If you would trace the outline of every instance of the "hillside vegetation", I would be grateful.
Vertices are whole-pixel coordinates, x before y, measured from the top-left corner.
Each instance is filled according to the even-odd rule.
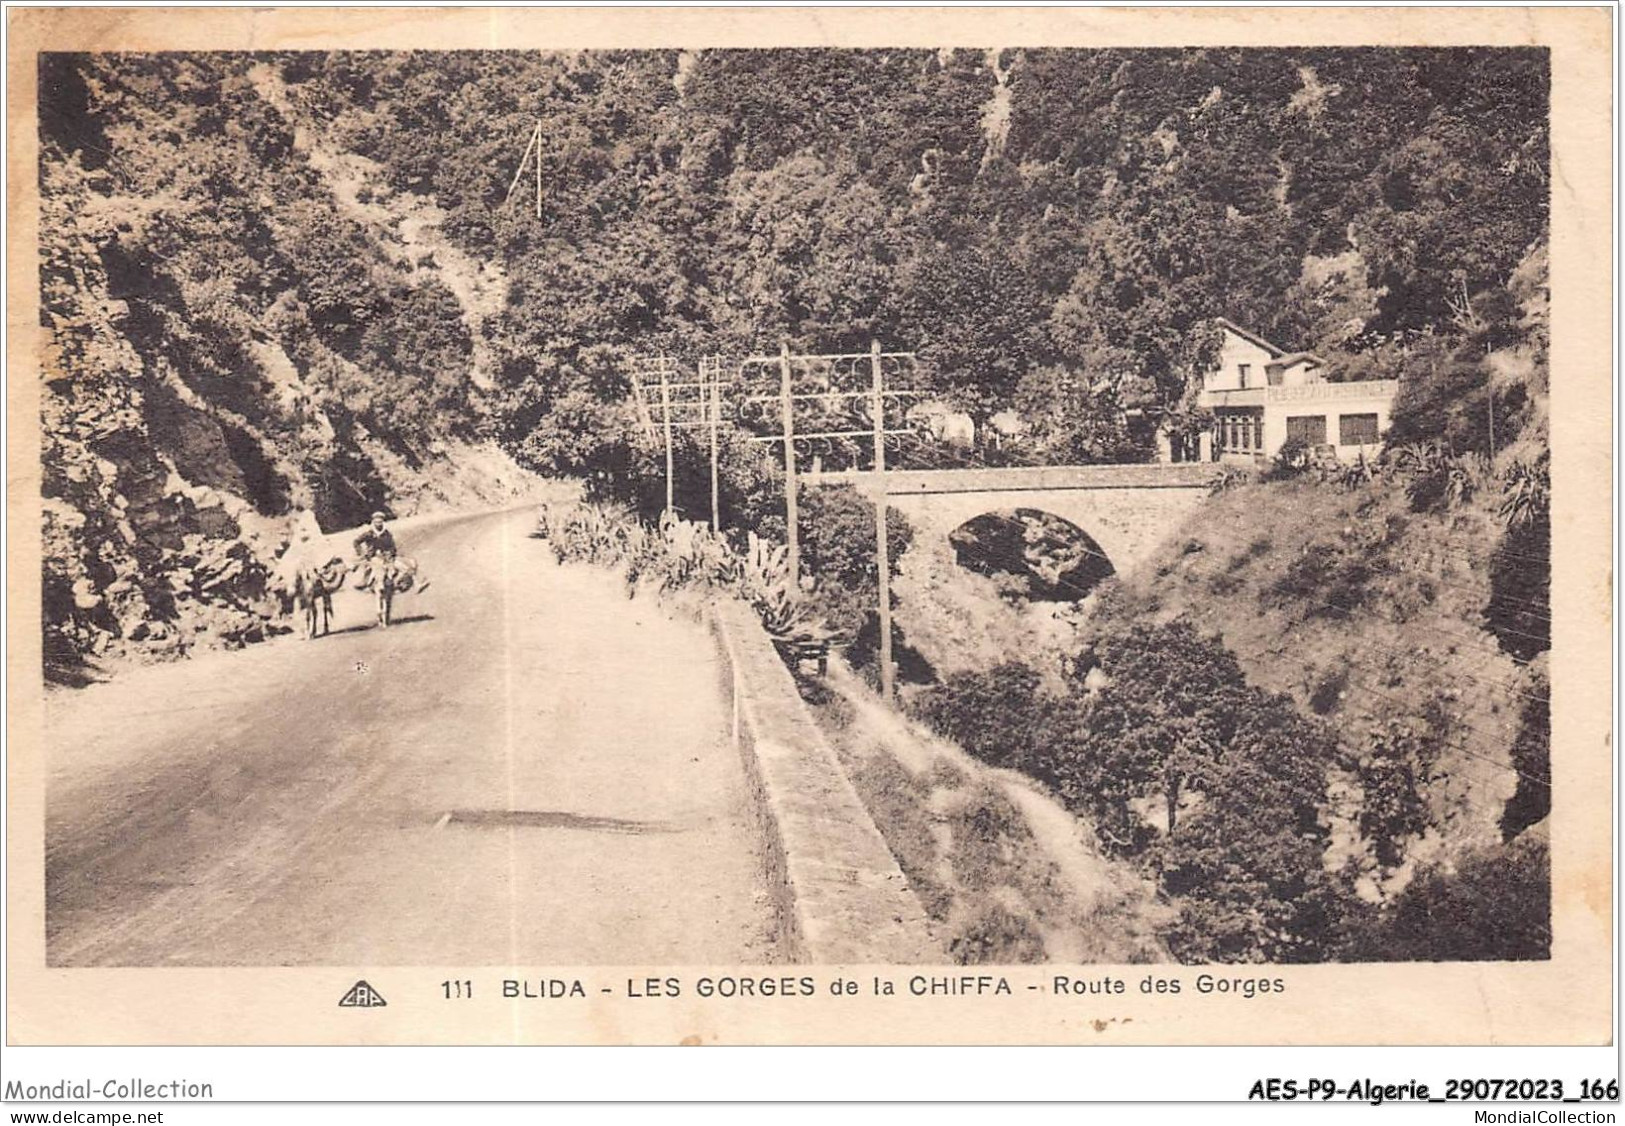
[[[1545,818],[1551,807],[1549,647],[1551,643],[1544,305],[1533,288],[1517,333],[1498,348],[1475,339],[1487,376],[1452,403],[1412,393],[1398,404],[1394,432],[1432,437],[1392,446],[1379,462],[1314,475],[1284,457],[1266,473],[1233,472],[1150,560],[1088,600],[1066,646],[1034,647],[1030,623],[1009,632],[997,661],[986,656],[915,692],[913,705],[930,724],[990,764],[1021,770],[1049,784],[1093,825],[1104,847],[1153,871],[1180,915],[1161,935],[1180,959],[1253,960],[1543,958],[1550,944]],[[1502,406],[1496,443],[1462,411],[1462,400],[1487,408],[1491,394]],[[934,615],[919,616],[934,644],[946,634]]]
[[[1536,50],[809,51],[313,52],[42,56],[40,77],[41,313],[45,328],[46,628],[54,664],[122,648],[179,651],[197,641],[243,642],[263,629],[257,578],[293,513],[309,509],[330,529],[378,507],[407,512],[431,480],[459,497],[505,494],[513,468],[464,470],[497,443],[528,468],[614,479],[625,496],[648,457],[624,410],[629,357],[661,349],[685,357],[778,348],[865,348],[873,337],[921,353],[925,381],[983,422],[1004,407],[1026,407],[1035,425],[1017,449],[979,444],[975,458],[1130,460],[1149,455],[1152,423],[1200,427],[1189,393],[1218,314],[1325,355],[1339,376],[1391,375],[1443,403],[1502,375],[1459,345],[1512,324],[1518,266],[1545,242],[1547,57]],[[543,202],[538,218],[530,179],[508,200],[528,137],[540,125]],[[766,476],[746,459],[725,484],[750,507]],[[704,485],[689,482],[678,499],[686,513],[704,511]]]
[[[44,57],[41,314],[49,333],[44,376],[45,605],[48,671],[70,679],[80,656],[121,651],[179,655],[195,644],[238,644],[264,637],[273,607],[264,594],[266,564],[284,544],[296,514],[310,511],[326,531],[354,525],[376,507],[404,516],[425,507],[487,504],[516,494],[529,475],[496,447],[478,398],[477,355],[469,325],[488,309],[491,269],[474,267],[439,236],[435,210],[414,201],[360,204],[377,169],[344,163],[291,102],[273,68],[244,56]]]
[[[1547,950],[1549,523],[1545,416],[1549,62],[1539,49],[308,52],[41,56],[40,138],[45,630],[49,672],[68,681],[88,654],[180,654],[196,644],[244,644],[267,633],[266,571],[297,521],[338,530],[380,507],[397,514],[511,498],[533,472],[576,476],[646,519],[663,506],[662,457],[627,405],[632,360],[662,350],[691,370],[700,355],[886,346],[919,353],[918,387],[958,406],[977,424],[971,450],[902,441],[894,463],[1143,461],[1159,428],[1187,437],[1210,424],[1195,400],[1219,315],[1325,359],[1331,379],[1399,379],[1387,458],[1331,479],[1310,478],[1289,458],[1262,475],[1238,472],[1145,569],[1105,583],[1087,605],[1038,622],[1020,603],[1059,585],[968,573],[906,556],[912,530],[893,523],[901,670],[919,714],[977,758],[1034,776],[1090,825],[1102,852],[1154,884],[1167,918],[1150,944],[1190,960],[1544,956]],[[861,496],[831,493],[802,507],[814,603],[870,676],[877,644],[872,514]],[[721,505],[728,550],[772,559],[784,536],[782,479],[753,435],[731,425],[722,436]],[[677,450],[676,508],[701,519],[710,507],[707,455],[685,434]],[[826,468],[864,463],[858,445],[821,448]],[[1011,409],[1028,425],[1005,439],[987,423]],[[520,157],[539,126],[540,156],[526,175]]]

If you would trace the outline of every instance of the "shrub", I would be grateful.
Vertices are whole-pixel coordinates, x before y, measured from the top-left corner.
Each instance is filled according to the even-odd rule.
[[[980,760],[997,767],[1012,767],[1035,772],[1035,758],[1054,746],[1055,736],[1053,707],[1042,691],[1040,673],[1021,662],[1005,662],[986,672],[958,672],[922,695],[916,706],[924,722]]]
[[[1379,867],[1386,873],[1402,863],[1407,842],[1432,827],[1433,819],[1426,795],[1426,781],[1439,750],[1402,723],[1392,722],[1377,734],[1356,766],[1363,797],[1357,821],[1360,832],[1370,845]]]
[[[1259,478],[1257,470],[1251,467],[1228,464],[1221,466],[1210,487],[1210,495],[1216,496],[1257,482]]]
[[[1163,892],[1181,899],[1182,913],[1165,938],[1181,958],[1224,960],[1312,960],[1325,947],[1327,922],[1340,898],[1322,868],[1329,831],[1322,821],[1327,770],[1336,745],[1326,728],[1300,714],[1290,700],[1247,685],[1235,657],[1216,639],[1201,636],[1185,621],[1164,625],[1136,625],[1101,639],[1093,656],[1106,681],[1074,714],[1070,737],[1040,761],[1040,775],[1095,821],[1097,834],[1107,849],[1138,858],[1161,878]],[[1147,800],[1160,806],[1160,819],[1145,814]]]
[[[1510,840],[1546,817],[1551,807],[1550,762],[1550,712],[1549,681],[1543,672],[1532,679],[1530,690],[1526,691],[1520,717],[1520,726],[1511,749],[1511,764],[1519,775],[1518,787],[1504,809],[1501,825],[1504,840]]]
[[[1515,461],[1504,474],[1503,497],[1499,507],[1499,514],[1508,527],[1515,527],[1548,517],[1550,500],[1549,459],[1544,452],[1535,462]]]
[[[741,594],[757,611],[769,633],[782,637],[792,633],[805,619],[806,609],[796,584],[790,573],[786,547],[765,541],[750,532],[747,547],[740,566]]]
[[[1098,816],[1101,826],[1113,828],[1103,843],[1136,852],[1142,844],[1129,803],[1154,794],[1163,798],[1170,830],[1176,822],[1185,783],[1198,781],[1202,760],[1215,758],[1234,735],[1244,681],[1234,657],[1217,640],[1201,637],[1187,621],[1167,625],[1137,625],[1102,638],[1076,671],[1084,677],[1097,664],[1107,679],[1105,686],[1089,698],[1078,721],[1078,741],[1043,762],[1040,777],[1055,787],[1073,805]],[[1123,829],[1132,832],[1127,840],[1119,836]]]
[[[876,536],[874,503],[849,486],[803,488],[799,496],[798,522],[802,560],[807,570],[821,582],[833,582],[851,589],[874,590],[876,583]],[[887,508],[887,538],[890,573],[896,576],[901,558],[913,542],[913,529],[907,517],[895,509]]]
[[[954,805],[947,818],[953,846],[952,863],[956,881],[965,889],[979,891],[1018,882],[1018,871],[1024,860],[1034,854],[1032,833],[1020,812],[996,786],[984,779]]]
[[[620,569],[628,585],[629,598],[642,579],[653,578],[662,594],[685,588],[725,589],[732,592],[755,608],[768,632],[782,637],[793,632],[806,621],[809,609],[789,574],[785,546],[766,542],[750,532],[745,552],[734,552],[727,541],[703,525],[664,514],[655,530],[640,522],[631,510],[617,504],[589,503],[547,510],[539,522],[558,561],[574,560]]]
[[[1490,561],[1490,601],[1484,612],[1487,626],[1495,635],[1502,650],[1520,661],[1526,662],[1550,648],[1550,522],[1546,512],[1539,511],[1507,527]]]
[[[1494,448],[1507,449],[1533,418],[1532,400],[1521,381],[1495,386],[1491,379],[1492,362],[1486,360],[1480,348],[1477,355],[1467,354],[1471,346],[1465,345],[1458,355],[1418,370],[1401,381],[1399,393],[1393,405],[1390,441],[1394,443],[1436,442],[1449,449],[1488,455],[1492,451],[1491,428],[1493,424]]]
[[[878,611],[869,603],[836,588],[817,591],[814,602],[830,627],[838,633],[846,633],[851,622],[859,623],[845,652],[847,661],[874,689],[879,690],[879,651],[880,628]],[[924,685],[935,684],[939,678],[936,668],[926,656],[911,644],[894,614],[892,622],[892,658],[897,680],[901,683]],[[839,604],[831,603],[830,595],[840,595]]]
[[[1341,620],[1348,618],[1366,604],[1370,586],[1377,577],[1377,571],[1367,550],[1322,542],[1308,544],[1288,565],[1280,577],[1270,584],[1265,595],[1266,604],[1279,607],[1296,603],[1302,606],[1305,616]]]
[[[1184,925],[1177,921],[1164,939],[1181,960],[1306,962],[1321,960],[1334,939],[1345,896],[1342,887],[1325,872],[1324,859],[1330,832],[1322,819],[1327,768],[1336,748],[1327,730],[1299,714],[1288,699],[1250,688],[1238,703],[1240,723],[1220,755],[1192,778],[1200,799],[1151,850],[1166,893],[1180,897]]]
[[[960,965],[1037,963],[1045,960],[1043,938],[1029,916],[1017,914],[997,901],[990,901],[959,927],[949,943],[949,952],[955,963]]]
[[[1387,460],[1397,473],[1407,478],[1406,493],[1413,511],[1446,511],[1469,503],[1488,486],[1492,479],[1490,462],[1486,456],[1473,452],[1457,454],[1440,441],[1427,441],[1396,447]]]
[[[1550,872],[1547,842],[1531,832],[1504,846],[1476,851],[1456,861],[1453,869],[1437,865],[1420,872],[1391,905],[1352,928],[1343,957],[1357,961],[1464,961],[1544,959],[1550,957]]]
[[[1381,465],[1368,459],[1362,451],[1356,455],[1354,461],[1338,471],[1336,478],[1339,485],[1347,491],[1357,490],[1371,484],[1379,478],[1381,471]]]
[[[1308,442],[1301,438],[1294,437],[1286,440],[1276,453],[1271,470],[1270,477],[1277,478],[1295,476],[1307,468],[1311,448]]]

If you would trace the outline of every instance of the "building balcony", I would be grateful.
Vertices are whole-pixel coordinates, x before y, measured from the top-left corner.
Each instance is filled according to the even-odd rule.
[[[1263,406],[1267,401],[1266,396],[1275,389],[1267,387],[1222,390],[1205,390],[1198,396],[1198,405],[1205,408],[1256,407]]]

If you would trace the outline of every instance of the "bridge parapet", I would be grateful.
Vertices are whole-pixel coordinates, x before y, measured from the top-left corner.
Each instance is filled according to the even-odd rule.
[[[1202,489],[1210,486],[1224,470],[1214,463],[1159,463],[917,470],[913,469],[887,470],[884,483],[889,496],[970,493],[1062,492],[1071,490],[1142,489]],[[799,479],[809,486],[848,484],[865,491],[872,489],[876,475],[871,470],[805,473]]]
[[[734,709],[734,739],[741,752],[763,840],[777,929],[777,946],[794,961],[825,965],[941,963],[946,958],[931,935],[926,914],[834,752],[822,734],[754,612],[741,602],[724,598],[713,605],[710,618],[724,668],[724,686]]]

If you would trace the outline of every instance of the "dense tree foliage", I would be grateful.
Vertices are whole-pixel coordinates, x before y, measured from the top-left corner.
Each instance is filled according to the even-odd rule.
[[[1505,652],[1527,662],[1549,648],[1549,528],[1545,452],[1549,57],[1538,49],[458,51],[44,56],[40,66],[47,639],[53,653],[136,633],[229,585],[256,587],[248,528],[308,508],[334,526],[390,501],[391,482],[451,440],[497,440],[531,467],[580,475],[651,517],[664,506],[663,449],[628,403],[632,357],[863,349],[873,340],[919,353],[921,387],[955,403],[977,422],[975,460],[1131,461],[1149,456],[1156,424],[1189,434],[1205,424],[1193,394],[1223,315],[1289,347],[1318,350],[1335,379],[1400,378],[1392,441],[1410,450],[1413,510],[1443,512],[1497,471],[1511,484],[1483,620]],[[1182,958],[1291,960],[1332,954],[1350,901],[1327,870],[1326,786],[1334,745],[1320,724],[1246,681],[1234,654],[1180,624],[1109,633],[1060,694],[1019,664],[952,679],[926,696],[926,713],[973,752],[1043,777],[1098,826],[1104,843],[1152,869],[1182,912],[1165,937]],[[1483,956],[1544,948],[1527,932],[1479,943],[1430,931],[1429,903],[1448,902],[1464,927],[1502,927],[1494,897],[1540,898],[1545,856],[1522,847],[1427,873],[1345,948],[1361,956]],[[806,497],[804,544],[837,625],[874,635],[873,509],[850,493]],[[1431,752],[1398,729],[1359,751],[1353,772],[1367,799],[1358,827],[1377,867],[1389,870],[1430,826],[1424,791]],[[1264,599],[1332,622],[1361,611],[1392,577],[1359,543],[1306,550],[1275,578]],[[783,536],[783,480],[763,445],[734,424],[723,428],[720,502],[725,526]],[[1513,757],[1524,780],[1504,826],[1511,838],[1550,807],[1545,688],[1524,709]],[[675,504],[689,518],[709,515],[708,451],[684,431],[675,449]],[[1026,418],[1024,435],[995,450],[988,421],[1011,408]],[[910,532],[892,519],[894,562]]]
[[[1032,668],[1012,662],[984,674],[958,673],[923,697],[920,712],[933,726],[985,761],[1026,771],[1053,787],[1074,809],[1091,817],[1103,848],[1145,864],[1180,911],[1163,935],[1175,955],[1191,961],[1319,960],[1337,955],[1345,912],[1353,908],[1347,890],[1327,869],[1327,772],[1336,754],[1331,732],[1300,714],[1290,700],[1249,686],[1233,654],[1183,621],[1163,626],[1139,626],[1103,637],[1063,694],[1047,691]]]
[[[631,352],[734,353],[773,348],[860,349],[872,338],[921,352],[932,382],[981,421],[1013,405],[1035,417],[1031,455],[1116,460],[1147,454],[1151,420],[1189,413],[1191,381],[1214,343],[1205,323],[1222,314],[1294,346],[1318,348],[1349,374],[1410,376],[1398,428],[1437,432],[1461,395],[1497,395],[1483,357],[1517,335],[1520,262],[1545,239],[1547,57],[1525,50],[819,51],[290,53],[275,55],[51,56],[41,74],[46,188],[114,202],[121,215],[91,241],[113,297],[136,300],[122,330],[149,354],[160,351],[194,387],[231,387],[245,417],[257,413],[246,342],[270,334],[308,381],[342,401],[360,424],[416,457],[413,434],[491,428],[538,466],[578,468],[578,440],[537,431],[591,429],[626,392],[625,361]],[[402,227],[369,229],[410,211],[417,200],[449,248],[501,276],[487,308],[472,310],[468,286]],[[1517,430],[1520,402],[1501,403],[1503,437]],[[46,309],[66,321],[68,293]]]
[[[1447,865],[1431,865],[1422,871],[1395,901],[1351,926],[1345,955],[1349,960],[1426,961],[1526,960],[1549,958],[1551,943],[1551,882],[1547,840],[1542,834],[1528,833],[1503,847],[1472,852]]]

